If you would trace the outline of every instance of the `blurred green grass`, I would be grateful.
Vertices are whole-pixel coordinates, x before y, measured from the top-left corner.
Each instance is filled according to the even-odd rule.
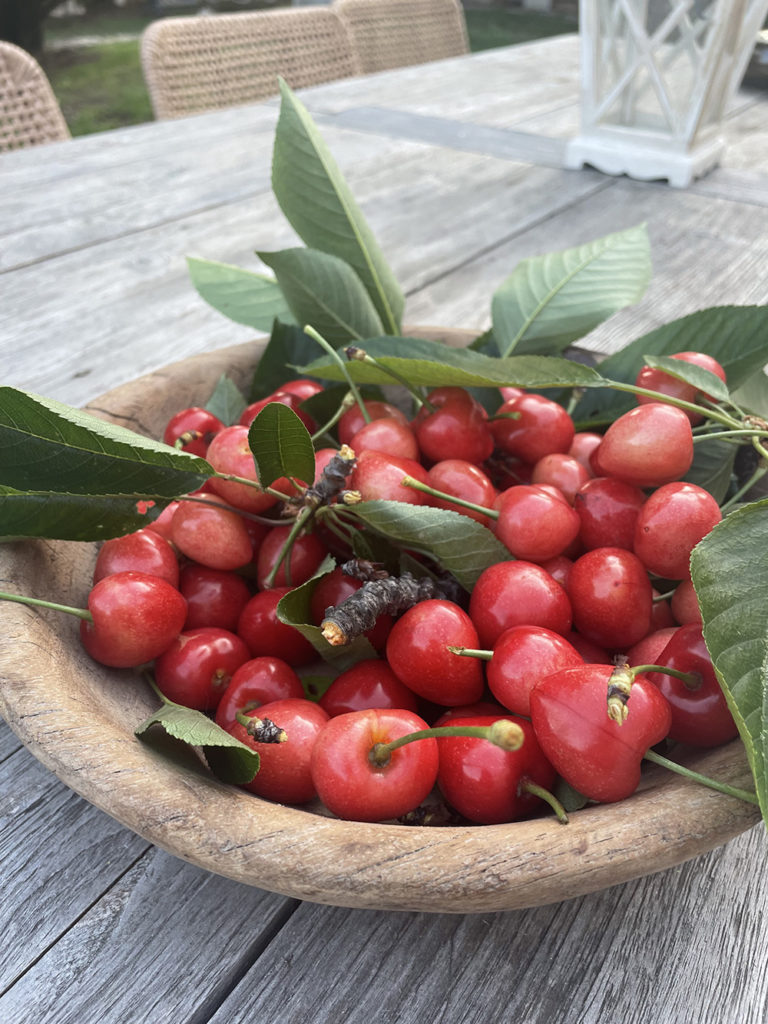
[[[116,11],[73,18],[49,19],[46,25],[46,48],[42,62],[72,133],[77,136],[152,120],[153,116],[140,65],[138,39],[107,41],[110,36],[125,34],[137,36],[153,18],[146,16]],[[577,30],[577,23],[570,17],[515,9],[478,9],[465,10],[471,50],[478,51]],[[67,45],[82,36],[103,37],[106,41],[91,45]]]

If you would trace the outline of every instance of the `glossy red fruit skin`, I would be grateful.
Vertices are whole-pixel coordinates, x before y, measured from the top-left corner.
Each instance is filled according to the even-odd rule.
[[[427,728],[427,723],[417,715],[402,709],[371,709],[340,715],[330,719],[318,737],[312,752],[311,773],[318,795],[327,808],[339,818],[367,822],[384,821],[397,818],[416,808],[429,795],[436,781],[438,769],[437,741],[433,738],[414,741],[392,752],[389,762],[383,768],[370,763],[369,754],[375,743],[387,743],[413,732]]]
[[[298,396],[302,402],[324,390],[321,384],[308,378],[297,378],[282,383],[276,390],[280,393],[290,393]]]
[[[428,483],[435,489],[486,508],[492,508],[497,496],[497,490],[488,476],[479,466],[466,460],[450,458],[434,463],[428,471]],[[474,510],[464,508],[446,499],[429,496],[429,503],[436,507],[451,510],[466,515],[487,526],[492,522],[488,516]]]
[[[277,657],[294,667],[310,664],[316,657],[314,648],[293,626],[281,622],[277,617],[277,606],[281,598],[293,589],[288,587],[280,587],[262,591],[254,595],[245,606],[240,615],[236,632],[245,641],[253,657],[272,656]]]
[[[331,717],[350,712],[368,709],[383,709],[402,708],[418,714],[418,702],[414,693],[400,681],[384,659],[369,659],[358,663],[340,674],[331,684],[318,702]]]
[[[328,553],[326,547],[316,533],[303,533],[296,537],[291,547],[290,556],[283,560],[272,582],[268,584],[268,578],[282,552],[291,530],[291,525],[273,527],[263,539],[256,558],[257,576],[257,584],[260,589],[266,589],[270,586],[299,586],[311,578]]]
[[[591,550],[600,547],[618,547],[633,550],[637,517],[647,497],[640,488],[611,477],[595,477],[585,483],[575,495],[574,507],[580,518],[579,538],[585,550]]]
[[[412,426],[422,455],[428,462],[438,462],[448,458],[461,459],[478,465],[490,456],[495,445],[484,408],[465,389],[458,387],[443,387],[431,391],[428,396],[429,407],[425,404],[413,419]]]
[[[261,761],[259,771],[251,782],[244,784],[244,788],[265,799],[288,804],[304,804],[315,798],[316,792],[310,769],[313,748],[328,719],[327,713],[311,700],[289,698],[268,703],[245,713],[250,717],[268,718],[285,731],[288,739],[282,743],[260,743],[248,734],[244,725],[236,722],[229,730],[232,735],[259,753]]]
[[[575,561],[568,578],[568,593],[572,607],[574,628],[588,639],[611,651],[625,650],[647,635],[651,626],[652,602],[652,587],[646,570],[639,558],[631,552],[618,548],[599,548],[586,553]]]
[[[237,424],[226,428],[218,433],[209,446],[206,458],[217,472],[228,475],[235,475],[259,485],[255,466],[248,442],[248,426]],[[210,483],[215,492],[236,508],[257,514],[261,513],[274,506],[278,499],[259,487],[212,477]],[[286,481],[282,479],[274,482],[277,490],[281,490]],[[292,493],[292,487],[286,486],[284,493]]]
[[[411,690],[419,696],[444,706],[464,704],[479,700],[484,691],[484,677],[481,663],[476,658],[467,658],[451,653],[448,649],[448,645],[461,646],[476,649],[478,645],[478,634],[468,614],[459,606],[447,600],[432,599],[423,601],[406,611],[394,624],[387,639],[386,658],[395,675]]]
[[[522,459],[532,465],[545,456],[556,452],[567,453],[573,441],[575,430],[572,419],[563,407],[542,395],[531,393],[522,395],[504,403],[497,411],[496,416],[508,413],[516,414],[518,418],[494,419],[490,425],[496,446],[505,452]]]
[[[194,563],[189,563],[181,568],[178,588],[187,601],[187,616],[184,629],[191,629],[205,626],[226,629],[234,632],[242,609],[251,597],[251,591],[243,577],[232,571],[214,569]]]
[[[218,417],[202,407],[189,407],[178,412],[169,420],[164,431],[163,438],[164,443],[174,447],[176,441],[186,434],[198,436],[184,444],[181,450],[194,454],[204,455],[211,440],[225,425]]]
[[[179,577],[179,567],[176,553],[167,540],[158,532],[145,527],[137,531],[105,541],[99,550],[93,574],[94,584],[109,574],[125,571],[137,571],[160,577],[174,587],[178,587]]]
[[[672,614],[676,623],[683,625],[690,623],[702,623],[701,611],[692,581],[688,578],[681,581],[676,587],[670,602]]]
[[[659,659],[664,649],[676,631],[678,627],[674,625],[663,627],[653,631],[630,648],[626,653],[626,659],[629,666],[633,667],[643,665],[649,665],[660,664]],[[650,673],[645,676],[650,679]]]
[[[337,432],[340,444],[349,444],[356,433],[365,425],[366,421],[358,405],[356,403],[342,415],[337,426]],[[393,404],[377,400],[368,400],[363,403],[372,421],[381,418],[395,418],[405,425],[408,425],[408,418],[402,411]]]
[[[422,483],[428,483],[427,471],[419,462],[371,450],[361,453],[349,478],[350,489],[360,492],[363,500],[391,500],[417,505],[428,504],[427,494],[400,484],[404,476],[410,476]]]
[[[247,646],[239,637],[230,631],[214,627],[204,627],[182,631],[155,660],[155,677],[158,687],[165,696],[174,702],[196,710],[209,711],[216,708],[234,673],[250,656]]]
[[[439,766],[438,785],[448,804],[465,818],[476,824],[497,824],[520,820],[533,814],[543,806],[542,801],[521,789],[524,781],[530,781],[548,790],[553,786],[556,776],[554,769],[542,752],[530,722],[516,716],[479,715],[466,717],[458,716],[452,717],[447,724],[489,726],[500,717],[505,717],[519,725],[525,735],[523,745],[518,751],[505,751],[484,739],[469,737],[445,737],[438,739]]]
[[[251,538],[242,518],[237,513],[225,507],[224,499],[216,495],[208,495],[208,503],[185,501],[180,502],[171,522],[170,531],[172,541],[179,550],[190,559],[214,569],[231,570],[243,567],[251,561],[253,550]]]
[[[684,681],[664,673],[648,673],[647,677],[659,690],[667,700],[671,708],[672,720],[669,732],[669,739],[699,747],[716,747],[734,738],[739,733],[717,679],[704,639],[701,626],[695,622],[676,629],[658,658],[657,663],[679,671],[697,674],[698,684],[692,689]]]
[[[608,683],[613,671],[613,666],[587,664],[550,675],[536,685],[531,694],[531,722],[542,750],[557,771],[570,785],[587,798],[601,802],[615,802],[630,796],[636,789],[640,779],[642,758],[645,752],[667,736],[671,723],[671,711],[668,703],[656,687],[642,676],[637,676],[632,686],[626,720],[620,725],[608,717],[606,705]]]
[[[305,699],[306,695],[299,676],[288,663],[276,657],[264,656],[256,658],[251,658],[242,663],[233,674],[216,707],[215,718],[217,724],[229,731],[236,720],[236,714],[239,710],[245,713],[259,707],[264,704],[283,699]]]
[[[501,634],[512,626],[527,624],[543,626],[561,634],[568,633],[572,624],[572,609],[567,593],[544,569],[533,563],[520,560],[496,563],[480,574],[470,597],[469,613],[477,631],[482,648],[492,648]]]
[[[662,370],[645,366],[638,373],[635,382],[638,386],[693,403],[699,402],[703,396],[693,386],[673,377]],[[713,373],[725,383],[726,377],[725,371],[719,362],[707,354],[689,351],[671,354],[670,358],[697,365]],[[684,410],[692,425],[696,425],[704,421],[704,416],[689,410]],[[659,399],[644,395],[636,395],[639,404],[648,404]]]
[[[593,454],[597,461],[599,475],[612,476],[644,489],[658,486],[683,478],[693,462],[693,440],[690,423],[684,412],[675,407],[660,402],[634,408],[614,421],[606,432],[600,445]]]
[[[526,716],[530,715],[530,692],[538,680],[560,669],[584,664],[584,660],[575,648],[561,635],[543,627],[520,625],[503,632],[494,646],[493,654],[485,667],[489,690],[502,706],[515,713]]]
[[[569,504],[573,505],[576,494],[592,477],[591,472],[576,458],[566,453],[552,453],[544,456],[534,464],[531,480],[533,484],[550,484],[555,486],[566,498]]]
[[[94,622],[82,620],[80,626],[81,641],[91,657],[102,664],[112,667],[135,667],[149,662],[162,653],[182,630],[186,616],[186,602],[177,589],[158,577],[136,572],[127,571],[109,575],[93,586],[88,599],[88,607]]]
[[[565,552],[578,535],[581,521],[574,509],[564,499],[537,485],[519,485],[502,492],[498,504],[499,515],[494,531],[497,536],[516,558],[533,562],[545,561]]]
[[[375,450],[418,461],[420,456],[417,440],[410,426],[393,417],[382,417],[365,424],[351,439],[350,446],[358,457],[364,450]]]
[[[697,485],[681,482],[673,482],[659,488],[649,497],[638,515],[635,527],[634,551],[650,572],[665,579],[678,580],[689,577],[689,563],[692,550],[722,519],[719,505],[711,494]]]

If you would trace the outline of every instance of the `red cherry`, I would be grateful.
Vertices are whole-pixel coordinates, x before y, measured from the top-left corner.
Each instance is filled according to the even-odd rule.
[[[215,569],[230,570],[239,568],[250,562],[253,550],[251,539],[243,520],[237,513],[224,506],[224,499],[215,495],[208,495],[206,502],[181,501],[175,512],[171,524],[171,535],[173,542],[180,551],[195,562]]]
[[[264,656],[247,660],[240,665],[233,674],[216,707],[215,719],[218,724],[229,731],[236,720],[236,712],[241,711],[246,713],[264,704],[288,698],[305,699],[304,688],[298,675],[288,663],[276,657]]]
[[[272,527],[261,543],[256,560],[257,568],[257,584],[260,589],[265,589],[269,586],[288,586],[297,587],[311,578],[328,553],[324,544],[316,533],[303,533],[294,539],[288,557],[283,560],[271,584],[267,582],[291,532],[291,525]]]
[[[428,483],[427,472],[419,462],[372,450],[362,452],[350,477],[350,489],[359,491],[364,501],[385,500],[398,501],[416,505],[426,504],[428,500],[424,493],[402,485],[403,477],[410,476],[423,483]]]
[[[692,581],[688,578],[682,580],[675,589],[670,603],[672,614],[676,623],[683,625],[690,623],[701,623],[702,615],[698,600]]]
[[[173,587],[177,587],[179,580],[179,568],[177,556],[170,543],[158,532],[145,527],[137,531],[105,541],[99,550],[93,574],[94,584],[109,574],[125,571],[135,571],[157,576],[165,580]]]
[[[202,407],[189,407],[178,412],[168,421],[163,436],[163,442],[173,447],[177,441],[181,439],[185,442],[182,446],[183,451],[204,456],[211,440],[225,425],[218,417]]]
[[[245,580],[235,572],[215,569],[189,562],[180,571],[179,589],[187,602],[187,616],[184,629],[191,629],[204,626],[221,628],[235,632],[240,613],[252,594]]]
[[[579,516],[560,494],[555,494],[538,485],[521,485],[507,489],[500,496],[498,506],[499,515],[494,532],[516,558],[534,562],[550,559],[564,552],[577,537],[580,526]]]
[[[265,511],[275,505],[278,499],[260,488],[253,457],[248,443],[248,427],[238,424],[226,428],[218,433],[209,446],[207,454],[208,462],[218,473],[237,476],[253,482],[257,487],[215,477],[211,478],[210,483],[215,492],[236,508],[257,514]],[[282,478],[274,483],[275,489],[282,493],[293,494],[293,487]]]
[[[530,693],[536,682],[558,670],[582,664],[584,660],[577,650],[561,635],[542,627],[521,624],[503,632],[494,646],[492,656],[486,667],[488,685],[494,697],[506,708],[518,714],[528,716],[530,712]]]
[[[717,747],[733,738],[739,733],[715,674],[699,623],[691,623],[676,630],[655,662],[669,668],[695,675],[695,682],[687,683],[677,677],[658,672],[648,673],[648,678],[670,703],[672,720],[668,735],[672,740],[701,747]]]
[[[592,476],[591,472],[576,458],[564,453],[552,453],[542,457],[534,464],[531,480],[532,484],[552,484],[565,496],[569,503],[573,506],[576,493]]]
[[[374,450],[417,461],[420,455],[417,440],[410,426],[393,417],[382,417],[371,421],[354,434],[349,445],[358,457],[364,450]]]
[[[428,481],[430,486],[435,489],[473,503],[482,507],[492,508],[498,494],[492,482],[479,466],[462,459],[445,459],[433,464],[428,472]],[[428,502],[436,507],[452,510],[468,516],[485,525],[489,525],[492,521],[489,517],[479,512],[461,507],[445,499],[429,496]]]
[[[494,564],[481,573],[471,594],[469,612],[479,636],[480,645],[486,648],[492,648],[501,634],[510,627],[523,624],[539,625],[565,635],[572,627],[572,614],[570,601],[565,590],[540,566],[526,561],[509,561]]]
[[[162,653],[182,630],[186,616],[186,601],[177,590],[161,578],[137,572],[125,571],[107,576],[94,585],[89,595],[88,605],[93,621],[82,620],[80,626],[81,641],[91,657],[102,664],[112,667],[135,667],[150,661]]]
[[[249,647],[252,657],[271,656],[278,657],[295,667],[311,663],[316,657],[314,649],[296,628],[277,619],[277,606],[281,598],[292,590],[288,587],[279,587],[262,591],[253,596],[244,607],[238,620],[237,633]]]
[[[333,814],[344,819],[371,822],[397,818],[416,808],[430,793],[436,781],[438,769],[437,740],[429,738],[412,742],[392,751],[388,763],[380,767],[368,756],[376,743],[387,743],[414,732],[427,728],[427,723],[417,715],[402,709],[368,709],[332,717],[316,740],[312,755],[311,772],[320,799]]]
[[[507,716],[524,730],[524,743],[518,751],[506,751],[484,739],[469,737],[445,737],[438,739],[439,764],[438,785],[448,804],[470,821],[481,824],[496,824],[515,821],[530,815],[542,806],[539,798],[525,791],[524,784],[531,781],[544,789],[551,789],[557,773],[542,752],[530,722],[516,716]],[[446,724],[489,726],[500,717],[493,714],[467,717],[455,716]]]
[[[283,803],[294,804],[307,803],[315,797],[316,792],[310,769],[313,748],[328,720],[327,713],[315,703],[306,699],[285,699],[273,701],[247,712],[247,716],[270,720],[285,731],[287,738],[283,743],[260,743],[249,735],[243,725],[237,722],[229,729],[232,735],[258,752],[260,756],[260,768],[253,780],[243,787],[263,798]]]
[[[531,694],[531,722],[542,750],[558,772],[570,785],[587,798],[602,802],[623,800],[634,792],[640,780],[642,758],[646,751],[667,736],[671,723],[671,711],[668,703],[655,686],[641,676],[636,677],[631,689],[626,720],[620,725],[608,716],[606,704],[609,680],[614,670],[611,666],[586,664],[557,672],[538,682]]]
[[[165,696],[176,703],[198,710],[207,711],[215,708],[235,672],[250,656],[247,646],[240,638],[230,631],[214,627],[205,627],[181,632],[155,660],[155,676],[158,687]]]
[[[413,692],[399,680],[386,661],[382,659],[369,659],[358,663],[338,676],[319,700],[319,704],[333,717],[340,714],[367,709],[401,708],[418,713],[418,703]]]
[[[505,452],[522,459],[530,464],[535,464],[544,456],[556,452],[567,453],[573,441],[575,431],[572,419],[563,407],[544,396],[533,393],[526,393],[503,404],[496,413],[496,417],[510,414],[509,418],[495,418],[490,425],[496,446]]]
[[[484,678],[481,664],[478,660],[457,655],[447,650],[450,645],[476,649],[478,645],[478,634],[468,614],[455,603],[445,600],[434,599],[421,602],[408,610],[396,621],[389,634],[386,646],[386,657],[394,673],[408,688],[421,697],[439,704],[449,706],[469,703],[481,698],[484,688]]]
[[[365,426],[366,420],[357,404],[355,404],[342,415],[337,426],[337,431],[340,443],[349,445],[355,434]],[[381,418],[395,418],[405,425],[408,425],[408,418],[403,412],[391,403],[375,400],[368,400],[363,403],[372,421]]]
[[[641,488],[656,487],[683,477],[693,462],[693,442],[690,423],[684,412],[673,406],[659,403],[636,407],[619,417],[608,429],[595,453],[599,466],[599,475],[612,476]]]
[[[635,528],[638,514],[646,499],[645,494],[640,488],[611,477],[595,477],[585,483],[575,495],[574,506],[580,520],[579,539],[586,550],[602,547],[619,547],[633,551]]]
[[[678,482],[663,485],[649,497],[638,515],[635,527],[634,551],[651,573],[666,579],[683,579],[689,575],[689,561],[692,550],[720,521],[722,516],[718,503],[710,493],[694,484]]]
[[[324,390],[321,384],[308,378],[297,378],[292,380],[284,382],[275,390],[280,393],[288,393],[296,395],[300,398],[302,402]]]
[[[583,555],[574,562],[568,580],[568,592],[573,612],[573,623],[576,630],[592,641],[609,650],[624,650],[638,641],[650,631],[652,604],[652,587],[647,573],[641,561],[632,553],[620,548],[598,548]]]
[[[492,454],[494,443],[485,411],[466,389],[458,387],[442,387],[429,393],[427,403],[419,411],[412,424],[420,449],[426,459],[436,462],[449,458],[457,458],[479,465]]]

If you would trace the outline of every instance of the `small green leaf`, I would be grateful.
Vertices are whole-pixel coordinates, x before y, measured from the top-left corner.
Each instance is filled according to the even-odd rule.
[[[251,781],[259,770],[259,754],[238,740],[201,712],[181,706],[164,698],[162,706],[139,725],[134,731],[137,736],[145,738],[144,734],[154,725],[160,726],[169,735],[191,746],[202,747],[212,771],[223,781],[235,784],[243,784]]]
[[[18,490],[46,493],[141,496],[155,498],[159,496],[174,497],[199,488],[214,472],[207,462],[63,404],[10,387],[0,387],[0,482]]]
[[[691,385],[718,402],[728,402],[730,397],[729,391],[725,383],[717,375],[702,367],[685,361],[668,357],[647,355],[644,360],[649,367],[659,369],[670,375]]]
[[[467,349],[453,349],[439,343],[416,338],[383,338],[366,341],[364,350],[376,359],[381,367],[351,360],[347,365],[350,375],[357,383],[390,384],[391,376],[384,371],[389,367],[414,386],[434,387],[448,385],[471,387],[495,387],[511,385],[534,389],[552,387],[601,387],[607,385],[605,379],[594,369],[567,359],[555,357],[521,356],[500,359]],[[343,375],[339,367],[325,355],[299,369],[302,373],[333,380],[343,380]]]
[[[22,492],[0,484],[0,541],[34,537],[52,539],[80,541],[98,541],[124,535],[148,525],[168,499],[157,497],[154,504],[145,495],[125,496],[67,494],[46,492]]]
[[[294,323],[291,311],[278,283],[270,277],[234,266],[214,261],[188,257],[187,262],[192,283],[203,299],[214,308],[234,322],[265,332],[269,332],[275,319],[288,323]]]
[[[285,216],[306,245],[338,257],[354,269],[372,300],[387,333],[398,333],[404,305],[403,294],[333,157],[304,106],[281,79],[280,86],[282,97],[273,150],[272,181],[273,192]]]
[[[646,290],[651,274],[650,248],[645,224],[592,241],[577,247],[524,260],[515,269],[494,294],[492,301],[493,336],[501,356],[534,351],[539,354],[558,353],[574,341],[582,337],[620,309],[639,300]]]
[[[756,372],[731,395],[733,401],[739,408],[764,418],[768,417],[768,376],[762,371]]]
[[[333,347],[384,333],[381,320],[359,277],[349,265],[337,257],[315,249],[296,248],[279,252],[258,254],[263,261],[273,269],[297,322],[312,325]]]
[[[727,383],[732,392],[741,387],[768,362],[768,306],[727,306],[704,309],[662,326],[641,337],[601,362],[599,369],[606,377],[626,383],[633,383],[647,356],[663,356],[685,351],[698,351],[713,356],[725,368]],[[612,420],[637,403],[631,395],[599,390],[584,395],[574,410],[574,419],[583,421],[591,418]]]
[[[694,549],[691,560],[691,574],[702,612],[704,635],[717,675],[745,746],[764,819],[768,822],[768,601],[768,499],[745,506],[730,514],[707,535]]]
[[[358,519],[372,529],[408,548],[430,555],[468,591],[472,589],[481,573],[496,562],[513,560],[510,552],[488,529],[469,517],[452,511],[393,501],[376,500],[349,507]]]
[[[248,403],[238,387],[227,375],[223,374],[219,379],[205,407],[210,412],[221,420],[227,426],[237,423]]]
[[[315,455],[310,435],[301,420],[292,409],[278,402],[269,402],[256,416],[249,428],[249,444],[256,466],[258,478],[263,487],[268,487],[281,477],[293,478],[308,484],[313,483],[315,470]]]

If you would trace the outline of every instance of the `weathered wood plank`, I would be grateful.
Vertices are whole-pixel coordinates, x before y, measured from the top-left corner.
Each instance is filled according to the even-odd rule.
[[[0,959],[0,991],[13,984],[115,881],[150,845],[72,793],[24,749],[20,749],[0,764],[0,857],[3,897],[0,901],[0,933],[3,937],[3,955]]]
[[[138,1024],[204,1024],[296,908],[296,902],[238,884],[190,866],[154,848],[113,884],[95,904],[0,998],[0,1017],[5,1024],[29,1024],[33,1021],[60,1024],[102,1024],[106,1022]]]
[[[458,917],[442,915],[394,914],[301,906],[211,1020],[209,1024],[246,1024],[254,1019],[254,1006],[269,1006],[272,1024],[366,1024],[372,1019],[403,1022],[470,1024],[479,1021],[524,1021],[529,1024],[604,1024],[608,1021],[636,1024],[682,1021],[722,1021],[764,1024],[768,986],[762,965],[768,952],[763,916],[768,908],[766,838],[762,825],[718,850],[680,867],[593,895],[548,907],[511,913]]]
[[[11,756],[15,752],[20,749],[21,743],[4,720],[0,717],[0,762]]]

